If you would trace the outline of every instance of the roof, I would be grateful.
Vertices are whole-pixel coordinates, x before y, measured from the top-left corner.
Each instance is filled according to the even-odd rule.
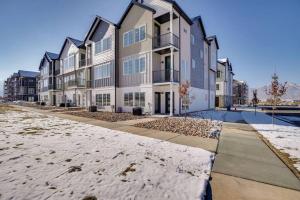
[[[74,44],[77,48],[81,48],[84,47],[85,49],[84,42],[85,41],[81,41],[70,37],[67,37],[65,40],[63,45],[59,54],[59,57],[57,58],[60,58],[64,48],[67,42],[68,41],[69,41]]]
[[[121,18],[119,22],[118,23],[118,27],[120,27],[126,17],[133,6],[135,5],[147,10],[152,11],[150,12],[156,13],[156,11],[152,8],[138,2],[136,1],[138,0],[132,0],[129,4]]]
[[[218,50],[219,48],[219,46],[218,41],[216,35],[212,35],[214,36],[208,36],[207,39],[209,41],[213,41],[214,40],[216,44]]]
[[[100,16],[96,16],[94,19],[92,24],[88,32],[85,37],[84,42],[83,40],[84,44],[92,34],[93,36],[94,31],[96,30],[98,25],[99,25],[99,22],[103,21],[114,26],[118,26],[116,24]]]
[[[196,16],[198,17],[194,17],[192,20],[194,23],[198,21],[199,23],[204,36],[206,39],[206,33],[203,22],[201,16]]]
[[[45,55],[48,56],[49,59],[53,60],[57,60],[59,57],[59,55],[55,53],[48,52],[46,51]]]
[[[175,0],[162,0],[164,1],[172,4],[175,9],[191,26],[193,23],[193,22],[190,18],[179,5]]]
[[[229,62],[229,59],[227,58],[221,58],[223,59],[218,59],[219,64],[220,63],[224,63]]]
[[[40,74],[37,72],[29,71],[19,70],[18,72],[19,76],[24,77],[34,78]]]

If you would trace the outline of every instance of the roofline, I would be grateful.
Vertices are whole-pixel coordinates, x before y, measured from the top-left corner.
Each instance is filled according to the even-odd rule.
[[[194,24],[193,23],[193,21],[191,19],[186,13],[179,5],[176,1],[172,0],[162,0],[164,1],[172,4],[176,11],[179,12],[180,16],[181,14],[182,16],[189,24],[190,25]]]
[[[199,22],[203,33],[205,38],[206,38],[206,33],[203,21],[201,17],[202,16],[196,16],[198,17],[194,17],[192,21],[198,21]]]
[[[219,48],[219,44],[218,43],[217,36],[215,35],[211,36],[208,36],[207,39],[208,41],[215,40],[217,48],[218,50]]]
[[[134,5],[138,6],[142,8],[150,11],[154,13],[155,15],[156,11],[154,9],[147,6],[138,2],[136,1],[138,0],[132,0],[127,7],[125,11],[122,16],[117,25],[118,27],[119,28],[120,28],[124,20],[131,9]]]
[[[75,38],[67,37],[66,38],[60,51],[58,58],[59,60],[61,57],[61,55],[65,46],[67,41],[69,41],[73,43],[78,49],[80,46],[78,46],[70,39],[74,39]]]
[[[87,40],[91,34],[93,34],[96,29],[96,28],[94,29],[95,24],[97,24],[99,20],[103,21],[116,27],[117,27],[117,24],[114,23],[100,16],[96,15],[91,26],[90,27],[88,32],[85,37],[83,42],[86,43]]]

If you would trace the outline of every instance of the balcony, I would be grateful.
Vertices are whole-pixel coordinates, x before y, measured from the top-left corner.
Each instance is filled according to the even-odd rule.
[[[157,71],[153,71],[153,83],[160,83],[171,82],[171,70],[161,70]],[[177,82],[178,84],[179,80],[179,71],[175,70],[173,70],[173,82]]]
[[[86,81],[86,88],[93,88],[93,81],[89,80],[90,81]]]
[[[172,46],[178,49],[179,49],[179,37],[174,34],[170,33],[167,33],[162,35],[154,37],[153,40],[153,48],[154,50],[158,50],[157,52],[160,54],[165,54],[170,52],[170,47]]]
[[[89,59],[84,59],[79,61],[79,68],[91,65],[92,64],[91,60],[92,62],[91,58],[87,58]]]

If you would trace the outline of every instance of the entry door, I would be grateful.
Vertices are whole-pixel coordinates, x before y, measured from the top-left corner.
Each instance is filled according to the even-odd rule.
[[[215,104],[216,107],[219,107],[219,97],[216,97]]]
[[[57,105],[56,104],[56,95],[53,95],[53,106]]]
[[[171,58],[170,56],[166,56],[165,59],[165,81],[168,82],[170,81],[171,69]]]
[[[155,113],[157,114],[161,113],[161,93],[157,92],[155,92]]]
[[[166,109],[166,114],[169,114],[170,112],[170,105],[171,107],[170,102],[170,92],[166,92],[165,95],[166,98],[165,99],[166,103],[165,101]],[[173,93],[173,114],[175,109],[174,100],[174,91]]]

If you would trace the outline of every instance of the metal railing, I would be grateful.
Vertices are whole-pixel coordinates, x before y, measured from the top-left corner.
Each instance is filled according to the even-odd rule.
[[[155,49],[169,46],[171,45],[177,48],[179,48],[179,37],[174,34],[168,33],[158,36],[154,37],[153,40],[153,48]]]
[[[79,68],[91,65],[92,63],[92,62],[91,58],[87,58],[89,59],[83,59],[79,61]]]
[[[160,83],[167,82],[171,82],[171,70],[160,70],[158,71],[153,71],[153,83]],[[173,82],[179,82],[179,71],[175,70],[173,70]]]

